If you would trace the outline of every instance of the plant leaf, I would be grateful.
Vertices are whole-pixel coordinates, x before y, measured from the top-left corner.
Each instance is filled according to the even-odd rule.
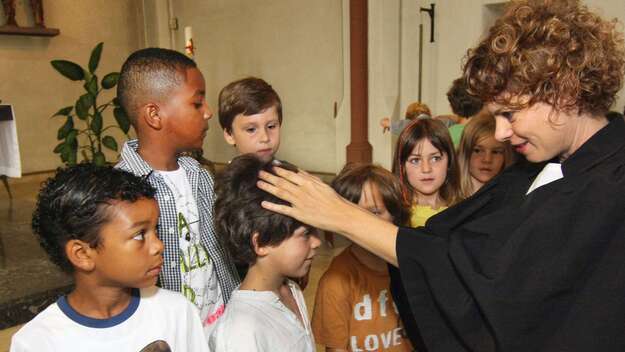
[[[119,107],[115,107],[113,111],[115,119],[117,123],[124,133],[127,134],[129,130],[130,126],[130,121],[128,117],[123,108]]]
[[[74,107],[72,106],[68,106],[66,107],[65,107],[56,112],[55,114],[51,116],[51,118],[57,116],[68,116],[71,112]]]
[[[94,48],[91,53],[90,59],[89,62],[89,72],[94,73],[97,68],[99,64],[102,51],[103,47],[103,42],[99,42]]]
[[[91,94],[94,97],[98,95],[98,79],[96,75],[92,75],[90,80],[82,86],[86,89],[85,90]]]
[[[84,79],[84,72],[82,68],[77,64],[70,61],[64,60],[52,60],[51,65],[61,74],[67,78],[76,81]]]
[[[108,148],[112,150],[117,151],[118,149],[118,145],[116,141],[113,137],[107,135],[102,139],[102,143]]]
[[[78,132],[76,129],[72,129],[68,134],[65,139],[65,143],[66,147],[62,150],[62,160],[66,162],[66,164],[70,165],[75,165],[77,160],[78,143],[76,137]]]
[[[77,116],[81,119],[84,120],[86,119],[89,113],[89,108],[90,110],[92,103],[93,105],[93,100],[92,96],[88,93],[87,93],[83,95],[76,101],[75,108]]]
[[[93,158],[93,163],[98,166],[104,166],[106,163],[106,159],[103,153],[101,152],[95,152]]]
[[[76,139],[78,131],[75,129],[71,129],[65,138],[65,140],[67,144],[70,149],[77,149],[77,139]]]
[[[65,141],[64,141],[60,143],[54,148],[53,152],[57,154],[61,154],[65,148]]]
[[[77,155],[76,151],[73,151],[69,152],[69,153],[67,162],[69,166],[73,166],[76,165],[77,161]]]
[[[68,116],[66,121],[64,125],[60,127],[57,133],[57,140],[62,140],[66,138],[68,136],[69,132],[73,130],[74,126],[73,122],[73,118],[70,116]]]
[[[104,89],[109,89],[115,87],[118,81],[119,77],[119,73],[117,72],[113,72],[104,76],[104,77],[101,82],[101,84]]]
[[[101,113],[97,112],[96,112],[91,122],[90,129],[97,135],[101,134],[102,129],[103,121]]]

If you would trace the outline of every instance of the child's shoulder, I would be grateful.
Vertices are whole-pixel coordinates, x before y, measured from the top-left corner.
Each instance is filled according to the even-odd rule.
[[[330,266],[322,276],[320,280],[320,285],[327,286],[341,286],[348,285],[353,281],[359,270],[358,268],[358,264],[351,252],[350,247],[348,247],[331,260]]]
[[[194,173],[197,172],[201,184],[203,183],[207,183],[212,187],[214,182],[212,174],[207,170],[195,159],[189,156],[179,156],[178,159],[178,163],[186,170]]]
[[[60,309],[57,303],[53,303],[38,314],[31,320],[23,326],[13,335],[11,345],[11,351],[17,351],[43,348],[48,345],[50,340],[55,338],[55,335],[59,332],[67,331],[72,328],[72,322]]]
[[[154,286],[152,287],[141,289],[141,302],[146,305],[154,306],[155,309],[163,310],[173,314],[178,314],[183,311],[192,310],[196,307],[188,301],[181,293],[172,291]]]

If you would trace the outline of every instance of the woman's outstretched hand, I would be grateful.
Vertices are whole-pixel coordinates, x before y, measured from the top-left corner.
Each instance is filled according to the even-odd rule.
[[[365,210],[339,196],[333,189],[318,178],[303,171],[295,172],[278,167],[274,167],[275,175],[262,171],[259,175],[258,187],[291,204],[290,206],[277,204],[265,201],[261,204],[266,209],[286,215],[317,228],[342,234],[366,249],[392,264],[397,266],[397,260],[395,246],[397,227],[391,223],[377,217]]]
[[[271,194],[290,203],[291,206],[265,202],[261,204],[266,209],[292,217],[302,222],[318,228],[339,233],[343,232],[341,225],[354,207],[352,203],[347,202],[336,193],[333,189],[318,178],[304,171],[294,172],[278,167],[274,167],[275,175],[267,172],[261,171],[259,175],[258,187]]]

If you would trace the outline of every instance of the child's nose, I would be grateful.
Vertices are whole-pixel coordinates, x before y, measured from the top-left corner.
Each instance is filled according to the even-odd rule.
[[[483,162],[488,163],[492,162],[492,153],[488,151],[486,151],[483,157]]]
[[[207,120],[211,119],[213,117],[213,113],[211,109],[205,101],[205,103],[206,105],[204,113],[204,119]]]
[[[318,233],[316,231],[314,234],[310,236],[310,245],[312,249],[316,249],[317,248],[321,245],[321,241]]]
[[[154,255],[160,255],[162,254],[164,249],[164,245],[162,241],[156,236],[155,235],[151,248],[151,254]]]
[[[260,141],[263,142],[268,142],[269,140],[269,134],[267,128],[260,128]]]
[[[427,160],[422,160],[421,165],[421,170],[423,173],[427,173],[431,171],[431,166],[429,161]]]

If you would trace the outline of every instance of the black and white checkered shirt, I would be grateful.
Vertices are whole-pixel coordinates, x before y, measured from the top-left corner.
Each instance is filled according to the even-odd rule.
[[[163,269],[160,275],[160,282],[163,288],[182,293],[181,273],[179,251],[179,237],[177,221],[175,198],[160,174],[152,169],[137,153],[138,145],[138,140],[130,140],[125,143],[122,151],[120,160],[116,167],[130,172],[138,176],[150,176],[146,179],[157,190],[156,195],[160,212],[158,223],[159,238],[164,242],[164,260]],[[200,167],[197,161],[189,157],[180,157],[177,162],[185,171],[193,191],[193,195],[197,203],[200,221],[199,225],[200,241],[206,248],[213,262],[225,303],[229,301],[232,291],[236,288],[240,281],[234,265],[227,252],[221,245],[216,236],[213,225],[214,203],[213,179],[209,173]]]

